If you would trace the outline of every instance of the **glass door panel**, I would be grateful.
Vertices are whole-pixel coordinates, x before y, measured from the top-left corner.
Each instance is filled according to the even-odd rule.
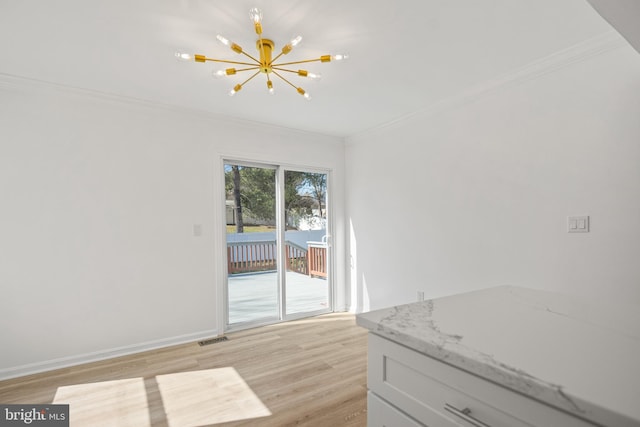
[[[276,221],[276,168],[246,166],[241,164],[225,163],[224,168],[225,174],[227,262],[227,322],[230,326],[249,323],[264,323],[279,320],[280,316],[278,264],[278,253]]]
[[[286,316],[325,311],[330,311],[330,291],[328,270],[327,217],[327,174],[287,170],[284,173],[284,221],[286,225],[285,238],[286,289],[284,293],[286,297]]]

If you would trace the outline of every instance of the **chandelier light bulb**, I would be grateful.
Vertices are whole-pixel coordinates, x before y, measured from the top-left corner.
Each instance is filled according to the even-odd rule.
[[[191,54],[177,51],[175,54],[176,59],[183,62],[189,61],[193,59],[193,57]]]
[[[224,37],[220,35],[217,35],[216,37],[218,41],[226,46],[230,46],[231,42],[227,39]]]
[[[233,89],[229,92],[229,96],[233,96],[239,91],[242,89],[242,85],[240,84],[236,84]]]
[[[291,40],[288,44],[284,45],[282,49],[282,54],[288,54],[295,46],[301,42],[302,38],[300,35],[295,38]]]
[[[213,76],[217,78],[221,78],[227,76],[235,75],[237,71],[235,68],[226,68],[228,69],[220,70],[214,70],[212,73]]]
[[[302,77],[306,77],[315,80],[319,80],[321,77],[321,75],[316,73],[309,72],[306,70],[298,70],[297,74]]]
[[[274,92],[273,84],[271,80],[267,80],[267,83],[268,91],[270,95],[274,95],[275,91]]]
[[[332,56],[332,59],[336,61],[346,60],[349,59],[349,55],[347,54],[337,54]]]
[[[254,26],[256,34],[261,35],[262,33],[262,23],[261,25],[262,17],[262,13],[259,9],[255,8],[252,8],[249,13],[250,13],[250,17],[253,22],[254,22]]]
[[[218,41],[226,46],[230,47],[234,52],[239,53],[243,53],[242,47],[232,42],[228,39],[220,35],[217,35],[216,38]]]
[[[306,100],[310,100],[311,98],[310,94],[300,87],[297,87],[296,89],[299,94],[303,96]]]
[[[252,8],[249,12],[250,17],[254,24],[257,24],[262,22],[263,15],[260,9],[256,8]]]

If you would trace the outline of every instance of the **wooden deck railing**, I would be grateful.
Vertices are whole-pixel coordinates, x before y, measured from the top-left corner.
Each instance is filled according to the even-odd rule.
[[[313,277],[318,277],[327,278],[327,248],[326,244],[309,244],[307,253],[309,268],[309,275]]]
[[[306,275],[309,274],[308,269],[307,254],[308,256],[307,250],[291,242],[285,242],[286,266],[287,271],[291,271]]]
[[[260,241],[258,242],[231,242],[227,243],[228,274],[268,271],[276,270],[277,266],[277,246],[275,241]],[[285,262],[287,271],[294,271],[303,274],[308,274],[307,250],[291,242],[285,242],[285,254],[286,258]]]

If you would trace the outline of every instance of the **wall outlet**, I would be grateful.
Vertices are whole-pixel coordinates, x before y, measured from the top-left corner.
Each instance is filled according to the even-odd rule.
[[[589,220],[589,216],[569,216],[567,223],[567,231],[570,233],[587,233],[590,231]]]
[[[424,291],[418,291],[417,294],[417,301],[424,301]]]

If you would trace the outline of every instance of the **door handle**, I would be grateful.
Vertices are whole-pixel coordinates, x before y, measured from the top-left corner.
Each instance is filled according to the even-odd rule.
[[[469,423],[475,427],[491,427],[491,426],[477,419],[470,415],[471,413],[471,409],[465,408],[461,410],[447,403],[445,403],[444,409],[454,415],[464,420]]]

